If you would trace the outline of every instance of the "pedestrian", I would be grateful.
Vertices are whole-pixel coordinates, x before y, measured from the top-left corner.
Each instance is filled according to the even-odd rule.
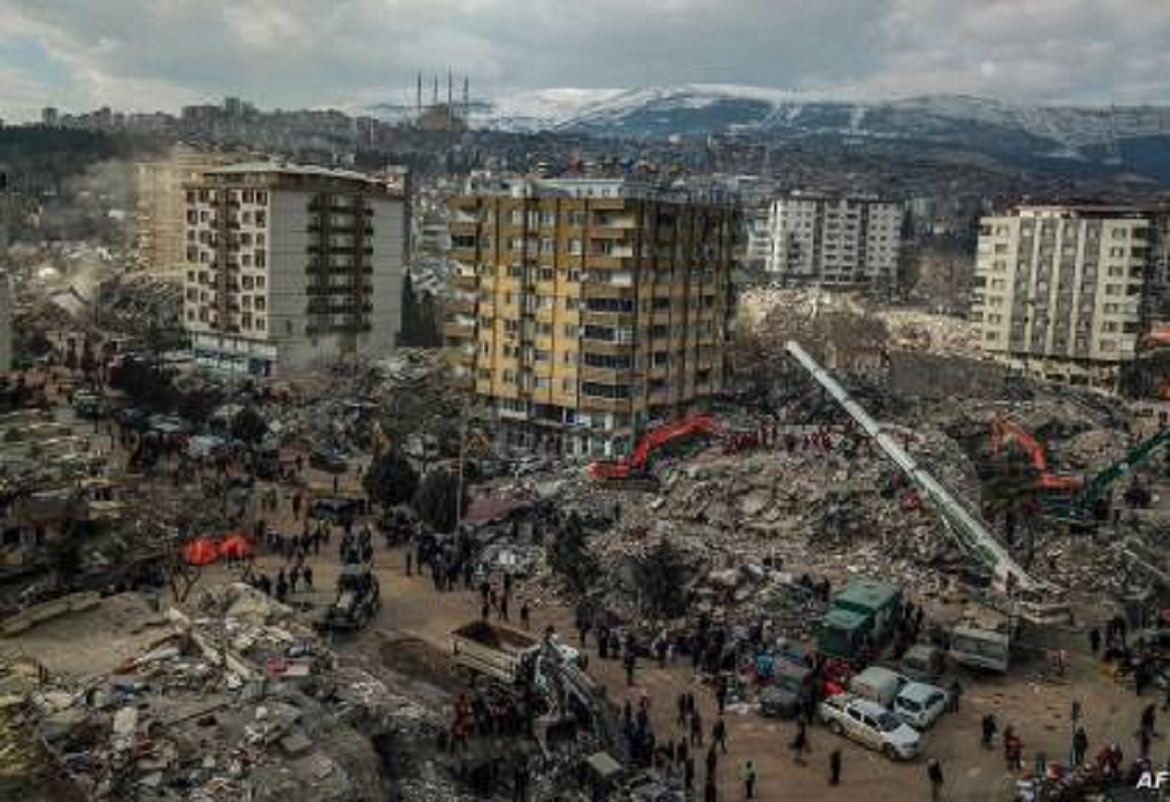
[[[413,556],[411,551],[407,549],[405,557],[405,569],[407,577],[412,576],[413,560]]]
[[[962,687],[957,678],[952,678],[948,689],[949,693],[947,703],[947,711],[953,713],[958,713],[960,705],[960,698],[962,694]]]
[[[693,757],[687,756],[683,762],[684,770],[684,789],[689,800],[691,793],[693,789],[695,776],[695,766]]]
[[[698,745],[703,746],[703,735],[701,714],[696,710],[691,713],[690,726],[690,742],[692,746]]]
[[[679,727],[684,726],[687,722],[688,709],[687,706],[687,697],[685,693],[680,693],[677,699],[677,720],[676,722]]]
[[[723,753],[727,754],[726,731],[726,725],[723,718],[719,717],[713,726],[712,739],[712,746],[719,745]]]
[[[984,716],[982,720],[982,745],[984,749],[990,749],[992,746],[992,741],[997,730],[997,724],[994,714],[989,713]]]
[[[305,564],[302,569],[302,579],[307,590],[311,591],[313,588],[313,573],[310,565]]]
[[[623,663],[625,671],[627,686],[633,686],[634,680],[636,661],[636,655],[631,645],[627,644],[626,650],[623,659]]]
[[[1089,640],[1091,652],[1094,656],[1098,653],[1101,642],[1101,634],[1099,628],[1095,626],[1089,631]]]
[[[711,744],[706,755],[706,763],[707,775],[709,778],[714,776],[717,769],[718,761],[718,755],[714,744]]]
[[[530,628],[530,609],[526,598],[522,603],[520,610],[520,618],[523,629],[528,631]]]
[[[485,601],[481,605],[481,620],[486,622],[489,618],[490,612],[490,607],[489,602]]]
[[[829,783],[832,787],[839,785],[841,772],[841,753],[839,749],[835,749],[830,753],[829,764]]]
[[[507,594],[503,594],[499,600],[498,606],[499,618],[506,622],[509,620],[508,615],[508,598]]]
[[[793,739],[790,743],[790,748],[793,753],[794,762],[799,765],[805,765],[804,754],[808,746],[806,729],[804,723],[800,722],[798,726],[798,731]]]
[[[713,776],[708,776],[705,782],[704,789],[703,802],[718,802],[717,790]]]
[[[939,802],[944,782],[941,766],[937,759],[933,758],[929,760],[927,770],[928,776],[931,786],[931,798],[932,802]]]
[[[745,799],[753,799],[756,780],[756,770],[752,761],[748,760],[745,765],[743,773],[744,790],[745,794]]]
[[[716,698],[718,713],[721,717],[724,713],[728,690],[726,676],[721,674],[718,680],[715,694]]]
[[[1149,704],[1143,710],[1140,721],[1140,730],[1148,733],[1150,737],[1160,737],[1160,734],[1156,732],[1156,709],[1154,704]]]
[[[1073,748],[1073,769],[1084,765],[1089,745],[1087,735],[1083,727],[1078,727],[1074,735],[1072,744]]]

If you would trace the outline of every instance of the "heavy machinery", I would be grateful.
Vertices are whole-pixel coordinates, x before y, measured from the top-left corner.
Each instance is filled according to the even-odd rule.
[[[972,621],[963,621],[963,633],[973,651],[987,647],[1009,649],[1020,618],[1040,625],[1068,622],[1070,614],[1067,605],[1051,600],[1048,591],[1055,590],[1035,579],[1016,561],[984,522],[909,454],[881,424],[869,415],[827,371],[795,341],[787,341],[786,349],[841,406],[854,420],[859,427],[902,471],[938,516],[945,530],[959,547],[985,567],[991,579],[983,604],[990,610],[998,612],[1010,626],[982,628]]]
[[[1137,444],[1124,455],[1088,480],[1080,491],[1069,499],[1067,506],[1057,511],[1055,517],[1074,525],[1088,525],[1107,518],[1110,504],[1110,490],[1113,484],[1159,451],[1170,442],[1170,428],[1160,430],[1149,438]]]
[[[1043,445],[1019,424],[1005,417],[1000,417],[993,421],[991,427],[991,440],[993,452],[998,453],[1006,444],[1014,444],[1021,448],[1029,457],[1038,474],[1036,485],[1038,489],[1056,494],[1071,494],[1081,489],[1084,484],[1084,477],[1054,472],[1050,469],[1046,451]]]
[[[368,565],[347,564],[342,568],[337,581],[337,597],[326,613],[319,626],[325,632],[351,631],[363,628],[370,622],[380,607],[380,588],[378,580]]]
[[[657,427],[646,434],[639,440],[630,456],[621,458],[615,462],[600,461],[590,464],[589,471],[594,478],[608,481],[627,482],[653,482],[653,478],[649,472],[651,459],[657,451],[669,443],[679,441],[699,435],[721,435],[724,431],[722,425],[710,413],[696,413]]]

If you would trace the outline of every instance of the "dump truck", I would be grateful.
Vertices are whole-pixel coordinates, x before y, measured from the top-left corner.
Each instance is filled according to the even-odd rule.
[[[365,627],[372,619],[380,607],[380,586],[377,578],[371,571],[369,565],[356,565],[350,564],[343,567],[338,577],[336,599],[326,612],[325,616],[319,627],[325,631],[352,631]]]

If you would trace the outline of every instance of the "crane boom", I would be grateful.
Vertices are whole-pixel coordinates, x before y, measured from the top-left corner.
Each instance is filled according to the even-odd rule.
[[[798,343],[790,340],[785,348],[842,407],[860,427],[926,496],[942,519],[948,531],[959,546],[972,555],[989,569],[997,589],[1009,595],[1015,590],[1032,591],[1040,589],[1041,584],[1027,574],[983,523],[925,469],[858,404],[854,401],[838,381],[830,374]]]

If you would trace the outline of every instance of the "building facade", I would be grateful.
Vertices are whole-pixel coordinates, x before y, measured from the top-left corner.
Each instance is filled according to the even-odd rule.
[[[1142,339],[1165,296],[1165,270],[1156,270],[1164,243],[1159,243],[1159,231],[1165,228],[1165,216],[1146,210],[1122,207],[1030,206],[981,220],[972,311],[983,352],[1025,373],[1046,379],[1114,391],[1125,366],[1139,355]]]
[[[901,242],[903,211],[899,204],[871,197],[845,197],[795,193],[772,202],[769,220],[770,250],[766,268],[778,282],[788,285],[810,285],[845,288],[875,286],[892,287],[896,281]]]
[[[623,180],[570,179],[542,181],[520,180],[507,185],[475,186],[451,201],[452,258],[456,261],[444,330],[455,379],[489,406],[499,439],[511,445],[561,454],[611,456],[628,453],[638,436],[653,423],[674,418],[723,388],[726,346],[732,335],[733,305],[731,274],[740,218],[728,195],[678,195]]]
[[[358,173],[307,166],[258,163],[234,165],[210,172],[186,188],[186,231],[184,321],[197,362],[210,367],[260,376],[299,371],[384,354],[394,347],[401,320],[401,290],[409,219],[405,194],[384,180]]]
[[[219,152],[178,145],[164,158],[141,162],[136,165],[137,202],[136,219],[136,245],[141,266],[153,275],[181,281],[186,257],[186,207],[184,186],[224,164],[226,158]]]

